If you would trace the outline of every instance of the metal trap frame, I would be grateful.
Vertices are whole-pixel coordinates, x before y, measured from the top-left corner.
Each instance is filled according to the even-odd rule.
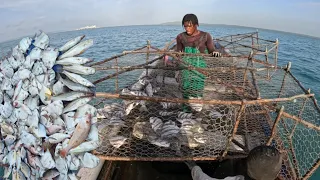
[[[259,38],[258,32],[221,37],[216,40],[224,57],[211,57],[207,54],[193,54],[173,52],[174,44],[170,43],[163,49],[152,47],[149,41],[147,45],[132,51],[127,51],[107,59],[88,65],[96,68],[97,72],[91,79],[97,87],[96,98],[91,102],[98,110],[98,124],[103,127],[99,132],[102,140],[101,145],[93,153],[104,160],[133,161],[174,161],[197,160],[220,160],[246,157],[249,151],[256,146],[264,144],[275,146],[284,156],[283,167],[279,175],[280,179],[307,179],[319,167],[320,139],[320,109],[313,94],[303,86],[290,71],[291,63],[284,67],[277,67],[278,40],[272,41]],[[150,118],[155,117],[161,119],[163,123],[170,121],[175,123],[180,129],[183,125],[177,121],[184,107],[201,107],[200,111],[191,108],[192,118],[199,119],[203,129],[201,137],[205,139],[203,143],[185,138],[170,138],[170,147],[159,147],[145,138],[150,131]],[[119,116],[124,123],[116,134],[126,137],[125,143],[117,148],[112,146],[109,139],[112,129],[105,127],[110,127],[110,119],[115,116]],[[191,72],[201,76],[204,88],[200,90],[191,86],[185,87],[181,84],[186,80],[180,75],[186,72]],[[123,93],[138,81],[146,77],[154,90],[152,95],[146,94],[146,87],[142,88],[143,93],[137,94]],[[185,62],[183,58],[192,58],[205,63],[206,67],[199,68]],[[168,65],[163,60],[165,54],[176,57],[174,63]],[[196,98],[185,98],[185,93],[202,94]],[[128,102],[137,104],[125,115]],[[105,107],[118,107],[109,112],[102,113]],[[141,125],[138,137],[136,132],[137,123]],[[143,110],[143,105],[148,110]]]

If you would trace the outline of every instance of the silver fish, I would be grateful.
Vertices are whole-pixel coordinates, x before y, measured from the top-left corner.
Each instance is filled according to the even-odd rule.
[[[28,79],[30,77],[31,71],[27,69],[23,68],[19,68],[18,72],[17,70],[18,76],[20,79],[21,80]]]
[[[19,43],[19,49],[22,50],[23,53],[25,53],[31,44],[32,39],[29,37],[24,37],[26,38],[22,38]]]
[[[18,120],[14,113],[12,113],[9,118],[6,118],[5,121],[7,123],[12,124],[16,123],[17,119]],[[0,111],[1,109],[1,104],[0,106]]]
[[[13,56],[10,56],[9,58],[8,56],[8,60],[12,68],[15,70],[16,70],[19,66],[18,60],[17,62]]]
[[[2,136],[11,135],[14,133],[14,127],[13,129],[12,125],[5,123],[1,123],[0,128],[1,126],[1,134]],[[1,150],[0,152],[2,152]]]
[[[83,167],[88,168],[93,168],[97,166],[100,162],[100,159],[90,153],[88,153],[86,152],[83,157],[84,158],[80,158],[80,159],[82,162]]]
[[[62,81],[57,81],[53,86],[52,91],[54,95],[59,95],[63,93],[67,93],[66,92],[64,89],[64,83],[63,85]]]
[[[32,110],[32,114],[28,116],[26,123],[26,126],[27,124],[30,128],[34,127],[37,127],[39,122],[39,113],[37,109],[33,109],[35,110]]]
[[[200,112],[202,110],[203,106],[203,104],[193,103],[189,103],[189,106],[194,110],[198,112]],[[190,97],[190,99],[202,99],[200,98],[196,98]]]
[[[53,124],[47,127],[45,132],[46,132],[47,135],[52,135],[59,132],[59,131],[64,129],[64,126],[62,125],[57,125]],[[61,119],[60,117],[59,119]]]
[[[38,88],[33,86],[29,86],[29,90],[28,91],[32,97],[34,97],[39,94],[39,92]]]
[[[29,95],[29,93],[23,89],[20,89],[20,91],[15,100],[22,101],[24,101]]]
[[[164,109],[167,109],[176,107],[180,104],[177,103],[165,102],[160,102],[160,103]]]
[[[88,87],[95,87],[95,85],[91,83],[91,82],[77,74],[73,73],[63,70],[63,72],[62,73],[66,75],[69,79],[75,82]]]
[[[31,59],[30,55],[28,55],[27,57],[26,55],[25,61],[23,65],[23,67],[30,70],[32,68],[35,61],[35,59]]]
[[[65,126],[65,122],[59,117],[58,116],[55,120],[54,118],[53,124],[57,126]]]
[[[43,166],[44,167],[48,169],[52,169],[52,168],[56,167],[55,162],[52,157],[50,152],[48,150],[41,156],[40,161]]]
[[[195,118],[194,117],[192,113],[179,112],[178,114],[178,118],[185,119]]]
[[[67,175],[68,171],[68,168],[67,163],[65,158],[62,158],[59,156],[55,158],[56,167],[59,172],[60,172],[60,176],[63,175]]]
[[[180,130],[178,126],[176,126],[176,124],[172,121],[168,121],[164,123],[161,130],[161,137],[163,138],[167,138],[176,137]]]
[[[151,83],[150,83],[146,86],[145,90],[147,95],[151,97],[153,96],[153,89]]]
[[[3,102],[4,96],[3,97],[3,93],[4,92],[0,91],[0,104],[4,103]]]
[[[24,109],[20,107],[21,108],[15,108],[13,111],[14,115],[15,113],[15,118],[16,116],[19,120],[23,120],[27,119],[28,115],[29,115],[27,111]]]
[[[37,47],[34,47],[31,51],[29,55],[31,61],[38,60],[42,59],[41,58],[41,49]],[[38,75],[37,73],[36,75]]]
[[[93,45],[93,41],[92,39],[88,39],[90,40],[83,41],[79,43],[64,53],[58,58],[59,60],[64,58],[76,56],[81,54],[85,51],[90,47]]]
[[[13,111],[13,108],[10,102],[6,101],[5,100],[4,105],[0,104],[0,115],[1,113],[2,117],[7,118],[9,118],[11,115]]]
[[[49,142],[52,144],[56,144],[61,142],[67,138],[68,138],[72,137],[68,134],[60,133],[56,133],[54,134],[49,136]]]
[[[68,163],[70,163],[68,166],[70,170],[78,170],[80,166],[80,159],[79,158],[72,155],[68,157],[71,157],[70,161],[69,158],[67,159]]]
[[[109,141],[112,146],[116,148],[120,148],[125,142],[127,139],[126,137],[122,136],[112,136],[114,137],[111,137],[110,136]]]
[[[28,91],[30,84],[30,80],[29,79],[25,79],[24,81],[23,79],[22,89],[25,89],[23,90]]]
[[[4,144],[1,140],[0,142],[0,150],[3,154],[4,150],[5,147]]]
[[[82,117],[86,116],[87,114],[91,114],[93,118],[95,115],[97,110],[96,109],[94,106],[87,104],[84,105],[79,107],[74,115],[75,118]]]
[[[155,132],[158,132],[162,129],[163,123],[161,119],[156,117],[150,117],[149,120],[150,123],[152,128]]]
[[[32,111],[38,108],[39,98],[39,96],[35,96],[35,97],[30,96],[24,100],[24,104],[28,107],[29,107],[31,111]]]
[[[80,144],[80,145],[76,147],[71,149],[69,152],[72,154],[79,154],[79,153],[91,151],[95,149],[99,146],[99,142],[97,141],[86,141]]]
[[[25,177],[29,179],[31,175],[31,171],[29,166],[23,161],[21,161],[21,171],[24,175]]]
[[[12,67],[7,59],[5,59],[5,61],[4,59],[0,65],[0,67],[2,74],[9,78],[13,78],[12,77],[14,73],[14,71]]]
[[[22,88],[23,82],[21,79],[15,87],[14,94],[12,99],[15,100],[16,100],[16,98],[20,92],[21,88]]]
[[[77,36],[77,37],[70,40],[61,47],[60,46],[59,51],[62,51],[63,52],[68,50],[80,42],[85,36],[86,35],[80,35],[82,36]]]
[[[133,128],[133,133],[132,131],[133,136],[134,136],[139,139],[142,139],[147,137],[152,133],[154,133],[150,125],[150,123],[146,122],[136,122]]]
[[[37,146],[37,145],[39,142],[39,140],[31,134],[25,131],[22,131],[20,134],[20,138],[22,143],[27,146]]]
[[[85,86],[78,83],[72,81],[68,79],[64,79],[60,77],[59,81],[58,82],[60,81],[66,86],[70,89],[74,91],[87,92],[92,92],[92,90]]]
[[[142,79],[139,79],[138,82],[134,83],[129,89],[133,91],[138,91],[142,90],[145,85],[146,85],[146,81]]]
[[[57,57],[58,57],[59,51],[58,53],[58,49],[50,48],[48,48],[43,51],[42,52],[42,60],[46,68],[51,69],[53,67]]]
[[[90,141],[99,141],[99,134],[98,129],[96,125],[91,125],[90,132],[89,132],[87,140]]]
[[[62,117],[65,123],[67,131],[69,132],[73,132],[75,128],[75,124],[76,125],[74,120],[75,112],[70,112],[63,114]]]
[[[49,84],[52,85],[54,83],[56,75],[55,71],[52,69],[50,69],[48,70],[46,75],[48,76]]]
[[[56,61],[56,64],[65,65],[83,64],[93,61],[91,59],[83,57],[69,57],[67,58],[66,58]]]
[[[172,112],[164,111],[159,111],[159,115],[164,116],[170,116],[174,114],[176,113],[174,112],[170,111]]]
[[[91,99],[92,100],[93,97],[84,97],[86,98],[81,98],[74,100],[67,105],[63,110],[63,114],[64,113],[78,109],[79,107],[84,105],[88,103]]]
[[[76,65],[64,66],[63,65],[63,69],[68,71],[74,73],[82,75],[90,75],[95,73],[95,68],[94,68],[80,65],[74,64]]]
[[[58,176],[60,174],[59,171],[58,171],[54,169],[50,169],[46,171],[43,175],[42,179],[45,180],[51,180]]]
[[[5,142],[5,143],[7,147],[13,144],[16,139],[16,136],[12,135],[7,135],[6,138],[5,137],[3,141]]]
[[[16,45],[12,50],[11,54],[18,62],[19,60],[19,67],[24,61],[24,57],[25,59],[22,49],[19,48],[19,45]]]
[[[152,144],[156,145],[160,147],[170,147],[170,143],[168,141],[164,140],[159,137],[155,136],[149,136],[148,139],[148,141]]]
[[[69,173],[68,176],[69,180],[78,180],[78,177],[74,174],[76,173]]]
[[[5,78],[2,82],[1,86],[1,90],[6,91],[7,90],[11,90],[12,88],[12,86],[11,79],[9,79]]]
[[[205,134],[201,133],[194,133],[193,136],[195,141],[199,143],[202,143],[203,144],[207,142],[208,138],[209,137]]]
[[[41,110],[41,111],[45,111],[49,113],[47,114],[55,119],[63,113],[63,102],[60,100],[55,100],[53,101]]]
[[[56,96],[52,96],[52,98],[50,99],[55,100],[68,101],[72,101],[85,96],[94,95],[91,93],[80,92],[74,91],[72,91],[70,92]]]
[[[119,126],[126,126],[125,123],[121,118],[113,116],[114,117],[110,117],[112,118],[108,121],[107,122],[108,125]]]
[[[219,112],[213,110],[213,112],[212,110],[209,114],[209,116],[213,119],[221,118],[222,116],[223,115]]]
[[[33,45],[42,49],[46,49],[48,47],[49,43],[49,39],[48,35],[41,31],[41,33],[37,36],[36,37],[34,42]]]

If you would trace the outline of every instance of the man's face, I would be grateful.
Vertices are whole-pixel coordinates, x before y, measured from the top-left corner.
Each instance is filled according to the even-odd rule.
[[[187,34],[190,35],[191,35],[196,31],[197,27],[197,26],[192,24],[192,22],[184,22],[184,27],[186,31]]]

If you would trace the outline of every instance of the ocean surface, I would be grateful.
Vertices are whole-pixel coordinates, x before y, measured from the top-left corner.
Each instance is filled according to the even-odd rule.
[[[48,33],[50,40],[50,45],[56,47],[62,46],[67,41],[79,35],[86,35],[86,39],[94,39],[94,45],[85,52],[82,56],[89,57],[97,61],[102,60],[108,57],[121,53],[125,50],[132,50],[146,45],[147,40],[151,41],[152,46],[162,48],[168,42],[174,39],[177,35],[179,33],[183,31],[183,27],[179,26],[171,26],[156,25],[152,26],[135,26],[111,27],[94,29],[77,31],[72,31],[56,33]],[[260,38],[274,40],[278,38],[280,43],[279,47],[278,62],[279,66],[285,66],[290,60],[292,63],[292,72],[301,82],[305,88],[310,88],[312,93],[316,93],[316,98],[320,101],[320,38],[312,37],[303,35],[263,29],[258,29]],[[256,28],[250,28],[234,26],[214,25],[207,25],[205,26],[200,26],[200,30],[207,31],[214,37],[219,37],[227,35],[253,32],[257,30]],[[20,39],[0,43],[0,58],[7,54],[10,50],[12,48],[17,45]],[[320,179],[320,172],[318,168],[317,177],[313,176],[316,179]]]

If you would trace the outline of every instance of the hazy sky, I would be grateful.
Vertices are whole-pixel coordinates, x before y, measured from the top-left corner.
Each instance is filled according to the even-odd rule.
[[[88,25],[96,25],[100,27],[107,26],[123,25],[142,24],[156,24],[171,21],[181,21],[182,17],[187,13],[195,13],[198,17],[200,22],[211,23],[249,26],[287,31],[316,36],[320,37],[320,0],[0,0],[0,15],[1,19],[0,28],[0,42],[3,41],[27,35],[33,34],[40,29],[46,32],[71,30]]]

